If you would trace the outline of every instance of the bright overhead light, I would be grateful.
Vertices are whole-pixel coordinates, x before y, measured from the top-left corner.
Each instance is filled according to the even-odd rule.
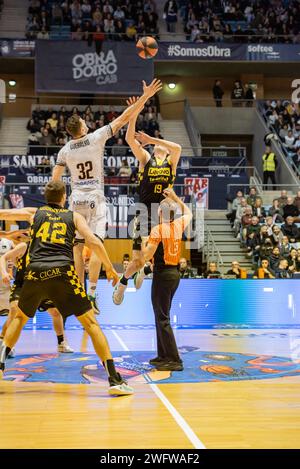
[[[176,84],[174,83],[169,83],[168,85],[169,89],[173,90],[174,88],[175,90]]]
[[[12,87],[16,86],[16,83],[18,83],[14,80],[9,80],[8,84]]]

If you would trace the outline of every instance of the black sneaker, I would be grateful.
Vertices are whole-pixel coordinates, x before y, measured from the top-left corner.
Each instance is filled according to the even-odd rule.
[[[183,371],[183,363],[181,362],[168,361],[166,362],[161,362],[160,364],[156,364],[155,367],[158,371]]]
[[[110,395],[120,396],[129,395],[133,394],[134,392],[133,388],[127,384],[127,382],[123,379],[119,373],[117,373],[116,377],[110,377],[108,378],[110,387],[109,387],[108,391]]]
[[[92,308],[95,314],[98,315],[100,314],[100,308],[98,306],[97,302],[96,297],[91,296],[93,295],[88,295],[88,299],[89,299],[92,305]]]
[[[8,316],[9,312],[9,310],[7,309],[3,309],[1,310],[0,311],[0,316]]]
[[[164,359],[159,357],[155,357],[155,358],[149,360],[149,364],[152,365],[154,365],[162,363],[165,361]]]

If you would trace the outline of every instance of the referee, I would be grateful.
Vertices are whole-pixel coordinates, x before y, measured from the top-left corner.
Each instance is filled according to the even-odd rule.
[[[147,246],[142,250],[146,261],[154,258],[153,278],[151,295],[153,308],[155,317],[157,340],[157,348],[158,354],[156,358],[150,360],[150,364],[155,366],[156,369],[162,371],[183,371],[183,364],[178,352],[177,346],[170,322],[170,311],[173,297],[178,287],[180,280],[180,274],[178,270],[178,264],[181,253],[181,241],[183,232],[190,222],[192,218],[192,214],[188,207],[180,200],[172,189],[167,189],[163,192],[166,198],[161,202],[159,209],[159,215],[160,223],[152,229]],[[178,206],[182,209],[182,216],[178,218],[174,219]]]

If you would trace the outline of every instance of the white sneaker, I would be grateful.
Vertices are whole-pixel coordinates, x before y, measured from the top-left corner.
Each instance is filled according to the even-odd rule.
[[[113,293],[113,300],[114,304],[119,305],[123,302],[124,298],[124,294],[126,290],[127,286],[122,284],[119,282],[116,286]]]
[[[116,396],[120,396],[131,395],[134,393],[134,389],[126,383],[124,382],[125,383],[113,385],[109,387],[108,392],[111,395]]]
[[[146,275],[145,275],[144,271],[144,267],[136,273],[134,277],[134,283],[135,287],[137,290],[141,288],[143,282]]]
[[[67,342],[68,341],[63,341],[62,343],[58,345],[58,352],[63,353],[74,353],[74,351],[69,345]]]
[[[15,349],[14,347],[13,350],[12,348],[7,357],[8,358],[14,358],[15,356],[15,352],[16,354]]]

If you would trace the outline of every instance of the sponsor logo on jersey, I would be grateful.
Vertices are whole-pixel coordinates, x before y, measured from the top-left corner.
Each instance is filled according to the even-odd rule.
[[[169,167],[160,168],[158,167],[150,167],[148,171],[148,176],[170,176],[171,172]]]

